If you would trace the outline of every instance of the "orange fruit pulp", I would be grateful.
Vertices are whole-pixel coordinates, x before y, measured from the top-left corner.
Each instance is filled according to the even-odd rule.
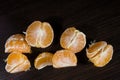
[[[35,68],[39,70],[40,69],[44,68],[44,67],[52,65],[52,60],[53,54],[49,52],[42,52],[44,53],[40,53],[35,60],[34,64]]]
[[[20,52],[13,52],[10,54],[9,55],[6,60],[7,63],[5,67],[6,71],[10,73],[15,73],[29,70],[31,66],[29,61],[27,57]]]
[[[74,27],[69,27],[71,28],[67,28],[62,34],[60,39],[60,43],[61,47],[65,49],[70,50],[75,53],[78,53],[79,52],[85,47],[86,43],[86,37],[84,33],[82,32],[81,32]]]
[[[18,51],[22,53],[31,53],[31,48],[27,43],[25,40],[25,36],[22,34],[15,34],[11,36],[7,39],[7,40],[5,44],[5,53],[10,53],[16,51]]]
[[[102,67],[106,65],[111,61],[113,54],[113,46],[109,44],[106,44],[108,43],[104,41],[100,41],[92,44],[91,45],[86,51],[87,51],[87,56],[92,63],[97,67]]]
[[[49,46],[50,46],[50,45],[52,42],[54,37],[54,33],[52,28],[50,24],[46,22],[34,21],[33,23],[29,25],[26,31],[26,35],[25,38],[28,44],[32,46],[33,47],[41,48],[45,48]]]
[[[77,64],[77,58],[75,54],[69,50],[59,50],[57,51],[56,51],[55,55],[54,53],[52,60],[54,69],[55,68],[61,68],[65,67],[76,66]]]

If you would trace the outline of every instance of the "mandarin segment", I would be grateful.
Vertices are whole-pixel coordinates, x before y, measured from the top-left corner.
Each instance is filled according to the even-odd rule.
[[[72,52],[68,50],[58,50],[58,52],[57,50],[55,54],[54,54],[52,59],[53,65],[54,68],[58,68],[67,67],[76,66],[77,64],[77,59],[76,55]]]
[[[79,52],[85,47],[86,43],[86,37],[84,33],[82,32],[81,32],[75,28],[73,27],[69,27],[71,28],[67,28],[62,34],[60,39],[60,43],[61,47],[63,47],[65,49],[73,51],[75,53]]]
[[[7,39],[7,40],[5,44],[5,53],[10,53],[14,51],[18,51],[24,53],[31,53],[31,48],[27,43],[25,40],[25,36],[22,34],[15,34],[11,36]]]
[[[9,55],[6,60],[7,63],[5,67],[5,70],[10,73],[15,73],[29,70],[29,69],[31,66],[29,61],[27,57],[20,52],[13,52],[10,54]]]
[[[53,54],[49,52],[42,52],[44,53],[40,53],[35,60],[34,64],[35,68],[39,70],[40,69],[44,68],[44,67],[52,65],[52,60]]]
[[[104,41],[101,41],[94,43],[86,50],[87,52],[87,56],[92,63],[97,67],[103,67],[108,64],[111,60],[113,55],[113,46],[109,44],[106,44],[108,43]]]
[[[45,48],[51,45],[52,42],[54,37],[54,33],[52,28],[50,24],[46,22],[35,21],[30,25],[29,25],[26,31],[26,35],[25,38],[28,44],[32,46],[32,47]]]

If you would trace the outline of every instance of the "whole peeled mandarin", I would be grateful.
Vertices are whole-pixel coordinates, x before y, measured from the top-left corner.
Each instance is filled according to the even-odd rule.
[[[84,33],[82,32],[81,32],[75,28],[73,27],[69,27],[71,28],[67,28],[62,34],[60,39],[60,43],[61,47],[65,49],[70,50],[75,53],[79,52],[85,47],[86,43],[86,37]]]
[[[26,35],[25,38],[28,44],[33,47],[41,48],[45,48],[49,46],[50,46],[50,45],[52,42],[54,37],[54,33],[52,28],[50,24],[46,22],[34,21],[33,23],[29,25],[26,31]]]

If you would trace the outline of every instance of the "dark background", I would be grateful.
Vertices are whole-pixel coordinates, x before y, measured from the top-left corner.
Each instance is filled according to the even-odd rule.
[[[120,3],[116,0],[100,0],[96,1],[92,0],[49,0],[48,1],[42,0],[18,0],[20,1],[14,0],[0,0],[0,80],[120,80]],[[85,49],[81,52],[77,54],[78,60],[78,65],[75,67],[56,69],[51,66],[50,67],[46,67],[40,70],[39,71],[34,68],[33,64],[34,60],[39,53],[45,51],[53,52],[53,53],[57,50],[61,49],[60,45],[59,44],[59,40],[60,36],[64,30],[68,27],[72,27],[74,26],[75,27],[86,34],[87,38],[87,45],[88,47],[89,42],[94,40],[99,41],[103,40],[108,42],[108,43],[113,45],[114,49],[114,54],[112,59],[109,64],[104,67],[100,68],[95,67],[92,63],[88,62],[85,53]],[[29,59],[31,62],[32,67],[31,67],[30,71],[11,74],[7,73],[4,68],[5,68],[5,63],[4,61],[7,57],[9,55],[4,53],[4,45],[7,38],[13,34],[25,32],[29,24],[36,20],[45,21],[49,22],[52,26],[54,30],[55,36],[54,41],[52,45],[45,49],[42,49],[32,48],[32,54],[25,54]]]

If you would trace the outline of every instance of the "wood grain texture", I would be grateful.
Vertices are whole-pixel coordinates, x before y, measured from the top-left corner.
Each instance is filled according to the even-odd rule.
[[[0,3],[0,80],[119,80],[120,78],[120,48],[120,8],[119,1],[115,0],[94,1],[88,0],[47,0],[23,0],[25,1],[18,0],[20,1],[14,0],[10,0],[4,1],[6,0],[1,0]],[[88,61],[85,54],[85,49],[81,52],[77,54],[78,59],[78,65],[75,67],[59,69],[55,69],[52,67],[47,67],[40,70],[39,71],[34,68],[33,64],[34,60],[39,53],[45,51],[49,51],[54,53],[56,50],[61,49],[59,42],[60,35],[61,35],[64,30],[68,27],[71,27],[74,26],[78,29],[86,34],[87,38],[87,47],[89,43],[89,42],[95,40],[97,41],[104,40],[113,45],[114,49],[114,53],[113,58],[108,65],[102,68],[96,68],[92,63],[88,62]],[[55,33],[55,37],[54,41],[51,46],[45,49],[40,49],[32,48],[33,51],[32,54],[26,54],[31,62],[32,66],[30,70],[30,71],[13,74],[10,74],[5,71],[5,63],[4,61],[7,57],[9,55],[4,53],[4,46],[5,42],[10,35],[17,33],[21,33],[26,30],[26,29],[31,22],[36,21],[34,20],[46,21],[50,23],[51,24],[53,28]]]

